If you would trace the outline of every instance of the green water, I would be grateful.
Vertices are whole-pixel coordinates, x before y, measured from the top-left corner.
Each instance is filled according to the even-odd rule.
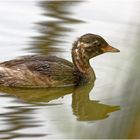
[[[31,139],[38,140],[43,139],[62,138],[67,139],[71,138],[75,139],[116,138],[140,138],[140,113],[139,109],[140,105],[140,79],[139,62],[140,56],[139,51],[140,49],[139,44],[140,25],[139,16],[140,2],[136,0],[107,0],[103,1],[99,0],[77,1],[49,1],[33,0],[29,1],[3,0],[0,3],[0,45],[0,61],[6,61],[20,56],[34,54],[49,54],[56,55],[71,61],[71,51],[72,43],[82,34],[91,32],[102,36],[113,46],[120,49],[121,53],[115,54],[107,53],[95,58],[90,62],[95,71],[97,78],[94,87],[92,83],[77,87],[32,89],[26,88],[12,88],[0,87],[0,139],[12,139],[16,140],[27,139]]]

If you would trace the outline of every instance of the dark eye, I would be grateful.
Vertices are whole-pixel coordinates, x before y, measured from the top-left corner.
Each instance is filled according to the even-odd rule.
[[[102,45],[99,43],[98,42],[97,47],[100,47]]]
[[[87,40],[83,42],[87,43],[85,44],[89,44],[90,42],[91,41]]]
[[[100,42],[99,41],[95,41],[94,44],[94,46],[99,47],[100,46]]]

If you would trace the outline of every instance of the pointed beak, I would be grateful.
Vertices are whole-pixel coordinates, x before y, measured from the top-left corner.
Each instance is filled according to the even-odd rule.
[[[109,45],[107,47],[103,48],[102,47],[102,51],[105,53],[108,52],[112,52],[117,53],[115,52],[120,52],[120,50],[113,47]]]

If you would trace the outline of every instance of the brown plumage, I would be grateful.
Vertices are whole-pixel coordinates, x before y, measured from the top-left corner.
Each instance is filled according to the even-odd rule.
[[[86,34],[82,36],[74,43],[72,50],[72,55],[73,63],[70,62],[64,59],[53,56],[38,55],[26,56],[21,58],[0,63],[0,84],[4,86],[21,87],[59,87],[72,86],[91,81],[93,82],[95,79],[95,75],[93,70],[90,65],[89,60],[91,58],[103,53],[108,52],[116,52],[120,51],[108,45],[108,43],[101,37],[97,35],[91,34]]]

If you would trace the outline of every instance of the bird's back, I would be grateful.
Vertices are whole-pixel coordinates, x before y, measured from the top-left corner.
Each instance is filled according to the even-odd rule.
[[[36,56],[38,55],[34,55],[30,56],[27,56],[22,58],[4,62],[2,63],[0,63],[0,84],[5,86],[24,87],[59,87],[70,86],[75,85],[75,72],[72,63],[64,59],[53,56],[46,56],[42,55]]]

